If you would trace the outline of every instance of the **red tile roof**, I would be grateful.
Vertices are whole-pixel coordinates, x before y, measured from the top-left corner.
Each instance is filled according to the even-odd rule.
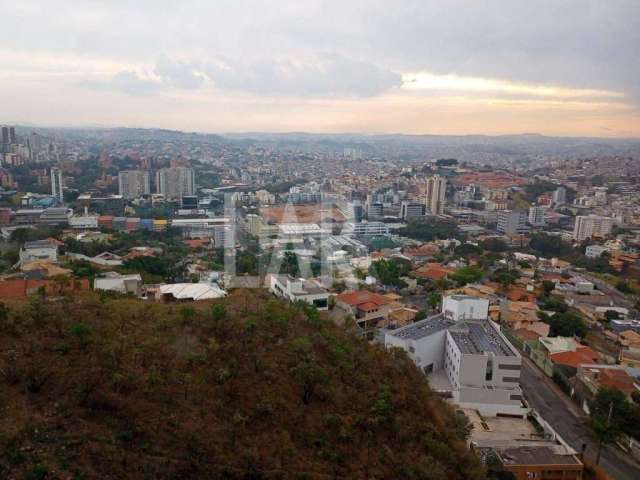
[[[438,263],[427,263],[427,264],[413,271],[415,275],[421,278],[433,280],[437,280],[441,279],[445,277],[454,271]]]
[[[615,388],[629,395],[637,390],[634,384],[634,379],[625,371],[617,369],[602,369],[600,376],[600,385],[603,386]]]
[[[374,308],[391,303],[392,300],[382,295],[366,290],[362,290],[358,291],[346,292],[337,296],[337,300],[345,303],[353,307],[361,307],[368,304],[374,305]]]
[[[550,358],[553,363],[569,366],[576,368],[581,364],[599,363],[600,359],[600,354],[587,346],[582,345],[577,347],[576,351],[571,351],[561,352],[550,355]]]

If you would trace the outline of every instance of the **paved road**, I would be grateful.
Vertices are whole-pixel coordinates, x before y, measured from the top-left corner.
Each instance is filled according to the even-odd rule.
[[[523,367],[521,375],[521,386],[530,406],[536,409],[542,416],[563,438],[574,449],[579,452],[583,444],[587,443],[586,457],[594,463],[598,451],[595,442],[591,439],[586,417],[576,405],[545,375],[528,359],[523,356]],[[640,480],[640,465],[625,457],[623,453],[612,448],[607,447],[602,450],[600,465],[611,476],[617,480]]]
[[[586,272],[580,272],[572,271],[573,274],[580,276],[591,282],[596,286],[598,290],[607,295],[610,296],[616,306],[621,306],[625,308],[632,309],[634,308],[634,303],[626,296],[611,285],[597,277]]]

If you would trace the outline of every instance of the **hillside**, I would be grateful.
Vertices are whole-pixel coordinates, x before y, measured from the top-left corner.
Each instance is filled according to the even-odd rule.
[[[35,296],[27,303],[0,308],[0,478],[51,479],[63,478],[162,479],[331,479],[335,478],[404,479],[480,479],[484,474],[462,439],[464,426],[451,409],[431,393],[423,377],[403,353],[388,353],[319,318],[317,312],[284,306],[261,291],[237,291],[223,301],[185,305],[161,305],[123,298],[109,298],[92,293],[78,298],[45,299]]]

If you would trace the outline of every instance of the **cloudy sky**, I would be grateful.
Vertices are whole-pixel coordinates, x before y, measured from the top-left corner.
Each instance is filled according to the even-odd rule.
[[[0,0],[0,123],[14,122],[53,125],[113,125],[159,127],[211,132],[264,131],[450,133],[482,133],[491,134],[536,132],[554,135],[582,135],[616,137],[640,136],[640,0],[362,0],[269,0],[139,0],[71,1]]]

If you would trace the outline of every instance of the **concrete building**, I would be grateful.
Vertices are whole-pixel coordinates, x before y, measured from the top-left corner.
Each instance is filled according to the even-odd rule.
[[[531,206],[529,209],[528,220],[529,224],[534,227],[544,227],[546,223],[545,214],[545,208],[538,206]]]
[[[371,202],[366,204],[367,210],[367,218],[369,219],[382,218],[384,215],[384,205],[379,202]]]
[[[156,175],[156,182],[157,192],[161,194],[168,199],[179,199],[185,196],[190,196],[195,194],[195,178],[193,169],[185,167],[176,167],[174,168],[165,168],[158,171]]]
[[[98,229],[98,216],[94,215],[81,215],[71,217],[68,222],[70,227],[76,229]]]
[[[602,256],[602,254],[610,252],[608,248],[602,245],[590,245],[586,247],[585,252],[585,256],[589,258],[598,258]]]
[[[218,217],[214,218],[200,218],[178,219],[171,219],[171,227],[180,229],[185,238],[210,238],[214,239],[214,247],[220,247],[224,246],[225,237],[231,226],[228,218],[224,217]]]
[[[143,195],[151,195],[150,176],[148,171],[133,170],[131,171],[120,171],[118,174],[118,192],[123,198],[128,199],[138,198]]]
[[[350,223],[345,224],[344,231],[343,233],[348,234],[352,234],[358,236],[389,235],[389,228],[384,222],[368,221],[370,222]]]
[[[142,291],[142,278],[140,274],[121,275],[116,272],[106,272],[103,277],[96,277],[94,281],[94,289],[97,290],[113,291],[125,294],[132,294],[136,296],[140,295]]]
[[[604,238],[610,233],[614,225],[614,218],[595,215],[590,215],[586,216],[576,216],[573,235],[574,240],[581,242],[587,239],[594,238]]]
[[[52,195],[61,203],[63,203],[64,199],[63,193],[64,187],[62,172],[60,168],[56,167],[52,167],[50,171],[51,179],[51,189]]]
[[[23,265],[29,262],[46,260],[44,261],[57,262],[58,260],[58,245],[54,242],[50,240],[37,240],[39,241],[26,242],[20,252],[20,264]]]
[[[451,398],[453,402],[462,408],[476,409],[484,416],[508,415],[523,416],[527,411],[522,404],[522,393],[519,385],[521,358],[517,351],[500,332],[499,327],[488,319],[488,300],[461,295],[452,295],[443,299],[443,313],[389,332],[385,336],[385,347],[401,347],[429,377],[432,388],[442,394]]]
[[[425,204],[427,209],[431,214],[438,215],[444,214],[446,187],[447,182],[445,178],[438,175],[433,176],[428,178],[426,192],[426,200]]]
[[[527,222],[527,216],[525,212],[512,210],[504,210],[498,212],[497,231],[509,236],[523,234],[528,231]]]
[[[41,214],[38,220],[39,223],[49,225],[68,225],[69,221],[73,215],[73,210],[69,208],[59,207],[52,208],[46,208]]]
[[[474,296],[454,294],[450,295],[444,297],[442,303],[442,313],[444,317],[455,322],[462,321],[468,319],[486,319],[488,311],[489,303],[489,299]]]
[[[313,281],[299,278],[295,278],[289,275],[275,275],[271,274],[269,279],[270,291],[275,295],[291,302],[302,301],[313,305],[320,310],[327,310],[329,294],[327,290],[317,283]]]
[[[415,202],[403,201],[401,205],[400,217],[404,220],[409,220],[424,217],[426,212],[426,207],[424,204]]]
[[[553,204],[556,206],[561,205],[566,203],[566,190],[564,187],[560,187],[554,191],[553,196]]]

